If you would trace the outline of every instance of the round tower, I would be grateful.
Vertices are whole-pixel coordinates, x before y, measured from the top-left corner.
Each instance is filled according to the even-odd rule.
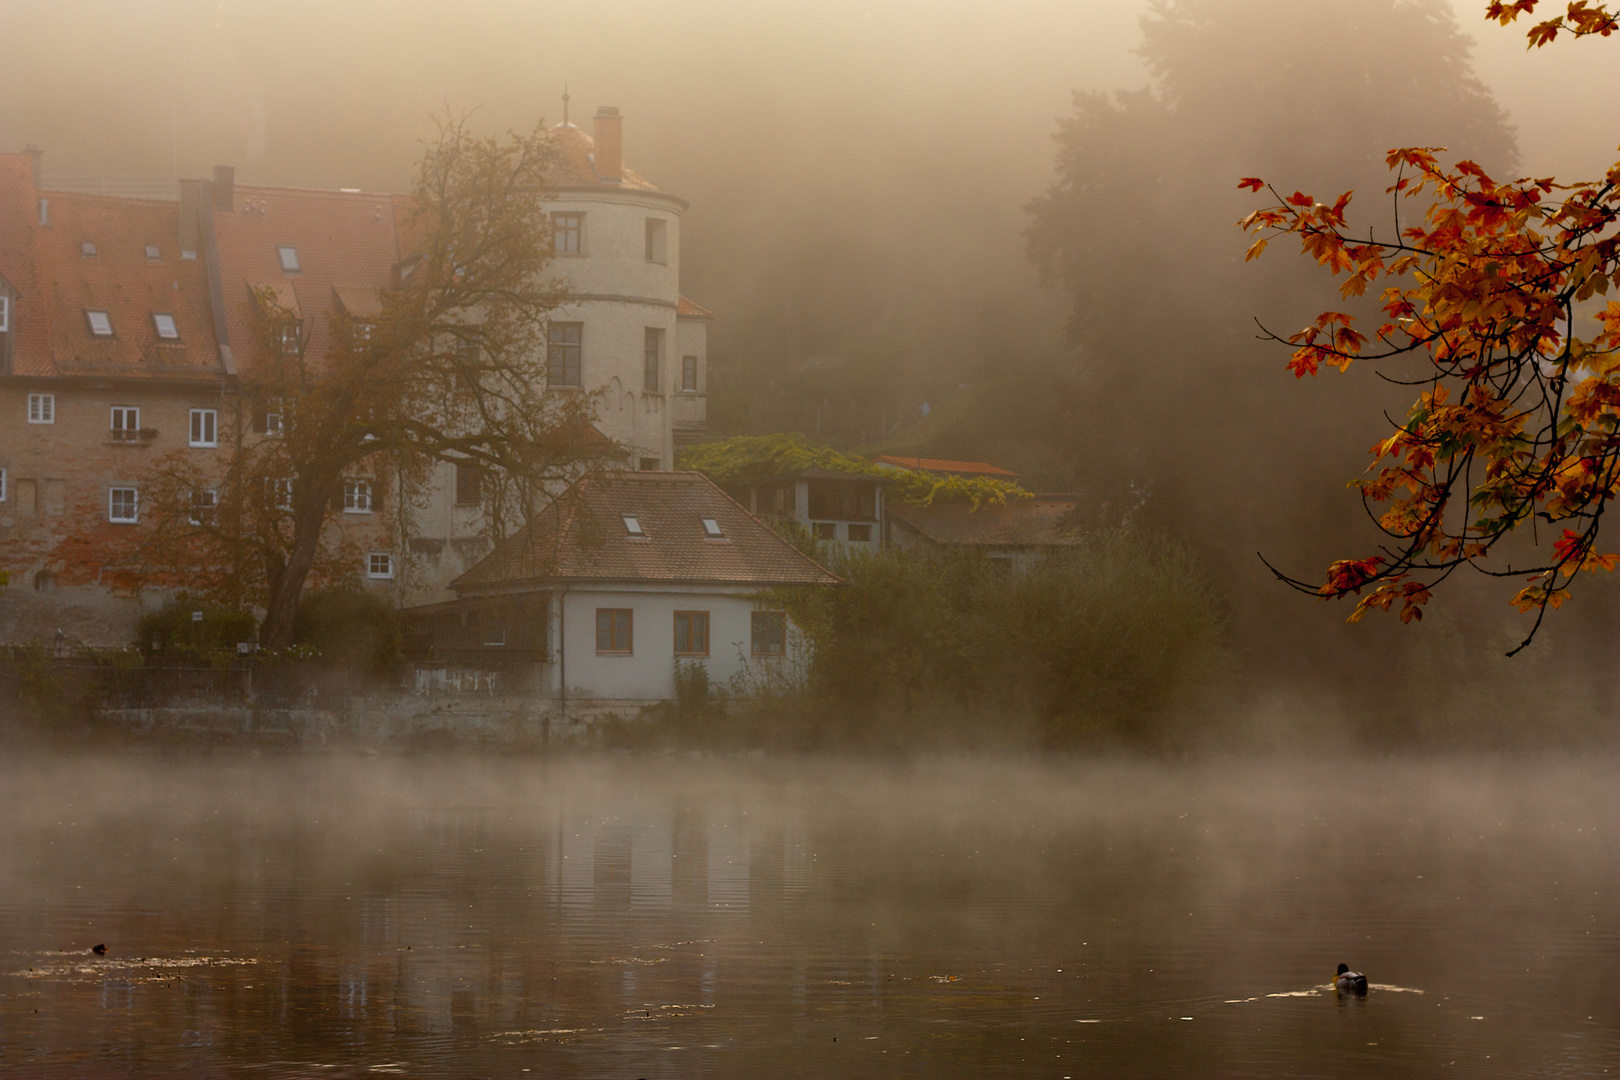
[[[599,430],[629,448],[632,468],[672,469],[678,434],[684,442],[701,433],[706,377],[704,321],[709,313],[681,299],[679,281],[680,225],[687,203],[655,186],[623,163],[622,118],[616,108],[605,106],[597,110],[592,135],[565,121],[551,130],[558,157],[552,171],[552,200],[548,205],[554,229],[555,271],[569,282],[570,301],[553,314],[547,360],[549,388],[556,391],[596,394]]]

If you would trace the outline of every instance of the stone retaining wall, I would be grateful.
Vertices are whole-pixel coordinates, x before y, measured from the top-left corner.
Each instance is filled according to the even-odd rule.
[[[338,707],[278,708],[197,701],[154,708],[105,708],[94,711],[97,723],[135,735],[195,739],[214,742],[252,742],[305,744],[354,743],[449,743],[454,745],[531,747],[595,745],[601,722],[609,720],[635,721],[649,701],[570,700],[565,722],[554,699],[482,696],[470,697],[404,694],[395,696],[354,697]]]

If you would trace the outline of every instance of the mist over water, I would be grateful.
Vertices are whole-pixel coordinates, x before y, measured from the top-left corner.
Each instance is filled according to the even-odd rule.
[[[11,759],[0,778],[0,1072],[31,1076],[195,1072],[223,1075],[521,1074],[561,1076],[792,1075],[1432,1075],[1599,1075],[1620,1056],[1614,843],[1620,804],[1609,763],[1560,759],[1047,764],[995,759],[942,759],[890,764],[641,757],[523,759],[220,755]],[[1324,986],[1340,960],[1370,975],[1367,998],[1341,998]]]
[[[714,435],[803,431],[843,450],[871,449],[904,418],[903,454],[991,460],[1034,489],[1080,492],[1087,527],[1184,542],[1211,588],[1223,648],[1188,707],[1142,722],[1138,745],[1203,757],[778,757],[756,729],[735,737],[774,756],[438,754],[113,749],[55,753],[11,745],[0,764],[0,1076],[541,1076],[1600,1076],[1620,1069],[1620,786],[1614,782],[1616,583],[1590,580],[1515,661],[1501,659],[1528,627],[1498,596],[1454,579],[1420,626],[1340,624],[1348,612],[1283,592],[1255,553],[1300,576],[1367,548],[1373,527],[1345,485],[1411,398],[1364,366],[1297,383],[1253,322],[1288,332],[1339,299],[1336,282],[1280,248],[1247,266],[1234,220],[1257,205],[1234,185],[1248,174],[1327,198],[1356,187],[1356,225],[1381,228],[1382,153],[1397,143],[1444,144],[1499,173],[1591,178],[1612,162],[1620,66],[1612,39],[1526,52],[1522,32],[1487,25],[1483,0],[835,0],[441,4],[418,0],[8,0],[0,36],[0,150],[42,144],[47,181],[198,176],[230,163],[243,182],[401,191],[440,107],[489,132],[560,121],[566,83],[577,123],[605,104],[623,110],[626,163],[684,199],[681,292],[714,311],[709,416]],[[929,711],[952,688],[896,649],[931,692],[895,729],[930,746],[1006,746],[983,715]],[[868,731],[895,679],[808,720],[835,755]],[[1326,986],[1339,961],[1369,975],[1366,998],[1341,997]],[[1064,700],[1097,713],[1096,682]],[[1423,749],[1406,757],[1355,756],[1365,747]],[[1607,746],[1604,755],[1557,756],[1549,748]]]

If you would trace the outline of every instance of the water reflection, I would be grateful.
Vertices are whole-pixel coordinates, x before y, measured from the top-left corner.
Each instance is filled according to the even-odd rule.
[[[0,1072],[47,1076],[194,1070],[261,1075],[488,1072],[558,1075],[1097,1075],[1192,1071],[1217,1075],[1471,1072],[1593,1075],[1620,1058],[1615,836],[1620,800],[1607,762],[1155,765],[943,761],[902,767],[668,759],[259,758],[227,756],[12,761],[0,768]],[[1373,978],[1367,998],[1338,997],[1328,984],[1341,958]],[[1353,814],[1321,795],[1348,778],[1366,793]]]

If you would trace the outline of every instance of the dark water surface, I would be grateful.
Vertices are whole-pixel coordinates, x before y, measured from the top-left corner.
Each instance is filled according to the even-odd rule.
[[[257,756],[249,755],[16,757],[0,765],[0,1074],[19,1075],[794,1077],[873,1076],[1592,1076],[1620,1070],[1620,788],[1613,760],[1142,764],[942,760],[907,765],[661,758]],[[1367,998],[1341,998],[1323,986],[1341,959],[1371,976]]]

